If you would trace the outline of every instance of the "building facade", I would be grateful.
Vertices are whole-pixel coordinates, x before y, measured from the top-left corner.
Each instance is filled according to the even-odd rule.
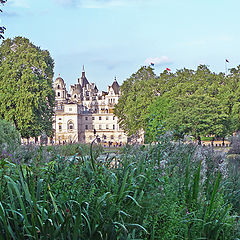
[[[82,76],[78,79],[76,84],[70,86],[70,92],[67,91],[65,82],[60,76],[55,80],[53,85],[56,95],[56,101],[54,121],[54,127],[55,134],[53,142],[57,144],[78,142],[83,143],[88,143],[92,142],[96,135],[99,137],[103,145],[121,145],[127,143],[128,139],[127,136],[119,126],[117,117],[113,115],[114,109],[114,105],[117,104],[120,96],[120,87],[115,77],[115,79],[111,86],[108,86],[107,91],[99,91],[95,83],[90,83],[86,77],[84,68],[83,66]]]

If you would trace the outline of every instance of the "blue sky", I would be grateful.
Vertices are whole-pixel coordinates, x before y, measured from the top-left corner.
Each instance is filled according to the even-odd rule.
[[[55,62],[55,77],[61,74],[68,86],[75,83],[81,74],[83,64],[85,65],[86,75],[90,82],[95,82],[100,90],[106,90],[107,85],[111,84],[116,76],[120,84],[133,73],[137,71],[141,66],[154,62],[156,75],[168,67],[173,71],[184,67],[194,69],[200,64],[207,64],[211,70],[216,72],[225,71],[225,58],[229,59],[229,67],[235,67],[240,64],[240,33],[239,29],[240,17],[239,11],[240,7],[240,0],[113,0],[9,0],[2,9],[4,13],[0,14],[1,24],[7,27],[5,37],[23,36],[28,38],[36,45],[49,51]]]

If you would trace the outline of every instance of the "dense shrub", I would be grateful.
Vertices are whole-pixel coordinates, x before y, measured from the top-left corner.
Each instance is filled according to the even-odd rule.
[[[238,134],[236,135],[232,137],[231,136],[230,142],[231,140],[231,149],[229,150],[229,154],[240,154],[240,134]]]
[[[100,162],[96,159],[97,153],[91,150],[88,154],[79,154],[70,159],[63,156],[57,156],[47,161],[41,161],[39,165],[34,161],[24,164],[20,164],[5,158],[5,168],[1,170],[0,207],[0,236],[4,239],[103,239],[107,240],[124,239],[187,239],[230,240],[239,238],[239,227],[237,221],[239,214],[237,205],[238,187],[229,184],[236,180],[237,172],[233,173],[223,154],[215,153],[210,149],[173,143],[167,138],[161,138],[158,144],[152,146],[128,147],[122,150],[122,155]]]
[[[18,131],[16,129],[13,124],[10,123],[5,120],[0,120],[0,153],[4,152],[2,151],[9,153],[7,154],[12,154],[15,149],[20,146],[20,135]]]

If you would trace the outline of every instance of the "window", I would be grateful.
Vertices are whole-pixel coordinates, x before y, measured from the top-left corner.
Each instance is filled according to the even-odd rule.
[[[59,120],[62,120],[62,118],[59,118]]]
[[[113,120],[115,120],[115,116],[113,116]]]
[[[99,125],[99,129],[101,130],[102,129],[102,125]]]
[[[109,120],[109,117],[107,115],[106,120]]]
[[[86,122],[88,119],[88,117],[85,117]]]
[[[114,136],[112,134],[111,137],[112,141],[114,138]]]
[[[71,119],[69,122],[68,120],[68,130],[73,130],[74,129],[74,125]]]
[[[62,125],[59,125],[59,131],[63,130],[62,129]]]
[[[109,129],[109,127],[107,123],[106,125],[106,129]]]
[[[59,93],[58,91],[57,96],[60,97],[60,92]]]
[[[113,123],[113,129],[115,129],[115,125]]]
[[[102,117],[99,117],[99,120],[102,120]]]
[[[118,137],[120,141],[122,138],[122,136],[120,135]]]
[[[76,94],[75,96],[74,94],[74,98],[77,98]]]
[[[95,120],[95,117],[92,117],[92,120]]]
[[[92,136],[89,136],[89,139],[92,140]]]
[[[57,88],[60,89],[60,85],[58,85]]]
[[[85,129],[88,130],[88,125],[85,125]]]
[[[69,108],[69,111],[72,111],[72,108]]]

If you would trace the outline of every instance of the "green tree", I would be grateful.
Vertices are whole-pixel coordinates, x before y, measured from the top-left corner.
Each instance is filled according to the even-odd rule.
[[[240,65],[235,68],[230,69],[230,75],[226,77],[226,82],[222,91],[223,100],[228,109],[228,114],[230,115],[231,119],[231,131],[239,131],[240,129]]]
[[[149,104],[148,110],[149,114],[147,120],[147,126],[145,132],[145,141],[150,143],[158,141],[159,136],[164,134],[168,130],[167,128],[167,124],[166,120],[169,113],[170,101],[169,99],[163,96],[159,96],[150,106]]]
[[[120,125],[130,137],[132,135],[137,135],[141,130],[145,130],[146,126],[146,117],[148,114],[148,107],[154,100],[157,96],[157,86],[156,77],[151,67],[147,67],[143,66],[136,73],[131,75],[131,77],[124,81],[123,85],[121,87],[121,96],[118,103],[115,107],[114,114],[118,116]]]
[[[201,136],[210,135],[210,134],[223,137],[227,134],[228,126],[228,116],[226,113],[226,106],[222,105],[220,100],[206,95],[192,94],[194,95],[188,95],[181,97],[176,98],[174,102],[171,105],[168,117],[167,118],[167,123],[169,128],[177,131],[177,133],[180,128],[182,132],[186,134],[190,134],[199,140],[199,145],[201,142]]]
[[[55,95],[52,86],[53,71],[54,63],[48,51],[42,50],[38,47],[32,44],[27,38],[17,37],[12,40],[8,39],[4,40],[0,47],[0,118],[5,119],[10,122],[14,122],[22,137],[26,138],[39,136],[44,131],[49,137],[52,133],[52,124],[53,108],[55,99]]]

